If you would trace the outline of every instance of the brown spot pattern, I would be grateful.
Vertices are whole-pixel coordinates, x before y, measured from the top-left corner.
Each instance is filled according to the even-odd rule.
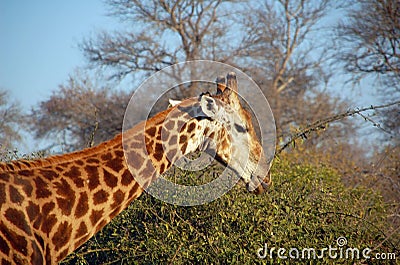
[[[127,186],[133,181],[133,177],[129,171],[130,170],[125,170],[121,177],[121,184],[125,186]]]
[[[100,221],[100,224],[99,222],[95,229],[96,233],[98,231],[108,223],[108,221],[104,219]]]
[[[46,248],[46,256],[45,254],[46,260],[46,264],[51,264],[51,261],[50,248]]]
[[[164,128],[169,131],[170,131],[174,128],[175,124],[175,122],[171,120],[168,121],[168,122],[164,124]]]
[[[142,193],[142,188],[138,185],[140,184],[136,183],[135,184],[129,192],[128,198],[130,199],[128,200],[132,200],[132,198],[136,198],[138,196]]]
[[[27,242],[24,236],[22,235],[20,235],[15,232],[11,230],[2,222],[0,222],[0,231],[2,231],[5,238],[11,245],[10,247],[19,252],[23,254],[23,255],[27,255]]]
[[[104,170],[103,172],[104,178],[104,182],[105,182],[107,186],[112,188],[116,186],[117,186],[118,182],[118,178],[116,177],[112,174],[106,170]]]
[[[93,197],[93,201],[94,205],[96,205],[106,202],[108,199],[108,194],[107,192],[103,190],[99,190],[99,191],[95,193]]]
[[[65,179],[63,179],[55,185],[56,191],[58,196],[56,200],[58,205],[61,210],[63,214],[68,216],[71,214],[72,208],[75,202],[75,193],[74,191],[69,184]]]
[[[151,161],[147,161],[145,168],[139,172],[139,175],[142,176],[142,180],[143,178],[144,177],[149,178],[151,176],[155,173],[155,169]]]
[[[6,191],[6,185],[2,183],[0,183],[0,208],[6,201],[6,195],[5,197]]]
[[[94,189],[100,184],[99,179],[99,175],[98,170],[96,166],[85,166],[85,168],[84,168],[88,176],[89,183],[88,184],[89,189],[92,190]]]
[[[90,158],[85,161],[88,163],[95,164],[99,164],[100,162],[98,159],[94,158]]]
[[[42,215],[45,216],[49,215],[51,212],[55,207],[55,203],[53,202],[47,202],[49,203],[45,203],[42,207]]]
[[[173,146],[173,145],[177,144],[177,137],[178,136],[175,135],[171,136],[170,140],[168,142],[169,146]]]
[[[15,187],[11,186],[10,186],[9,190],[10,194],[10,198],[13,203],[17,203],[19,204],[23,201],[23,197]]]
[[[124,157],[124,152],[119,150],[117,150],[114,152],[117,157],[122,158]]]
[[[12,263],[8,261],[3,259],[2,261],[2,265],[12,265]]]
[[[160,170],[160,174],[164,173],[165,169],[165,164],[163,164],[165,163],[161,164],[160,168],[159,172]]]
[[[112,157],[113,156],[109,153],[105,153],[107,154],[102,154],[101,157],[102,160],[105,161],[110,160]]]
[[[0,235],[0,251],[6,255],[9,255],[10,248],[7,243],[5,239],[3,238],[1,234]]]
[[[163,154],[163,150],[164,152],[162,144],[158,143],[157,142],[155,150],[153,152],[153,156],[157,161],[161,161],[163,157],[164,153]]]
[[[41,231],[47,235],[49,235],[49,234],[58,221],[55,215],[53,214],[49,215],[47,215],[44,220],[41,226]]]
[[[182,145],[181,150],[182,154],[185,154],[187,146],[187,142],[186,142]]]
[[[109,216],[110,216],[110,219],[112,219],[117,215],[120,213],[121,209],[121,207],[117,207],[117,208],[113,210]]]
[[[50,196],[51,194],[47,187],[47,182],[46,182],[42,179],[39,177],[35,178],[34,179],[34,180],[36,188],[36,197],[37,199],[46,198]]]
[[[40,209],[39,206],[31,202],[28,203],[30,204],[26,207],[26,211],[28,215],[30,222],[34,222],[32,221],[35,220],[38,215]]]
[[[35,238],[36,240],[40,245],[41,249],[44,249],[45,246],[44,241],[42,237],[36,233],[34,233]]]
[[[157,131],[157,127],[151,127],[147,129],[146,130],[146,134],[151,137],[154,137]]]
[[[75,187],[82,188],[84,185],[85,187],[84,180],[81,178],[80,177],[82,174],[80,170],[77,166],[72,166],[70,170],[64,174],[67,177],[71,178],[74,183],[77,186]]]
[[[143,143],[134,141],[132,142],[131,143],[129,147],[134,150],[139,149],[141,149],[142,145],[142,144]],[[126,152],[126,147],[125,150]]]
[[[20,172],[19,170],[19,175],[24,176],[29,176],[33,175],[31,170],[21,170]]]
[[[69,225],[68,222],[64,221],[57,227],[56,232],[53,237],[52,240],[53,245],[54,244],[56,252],[57,251],[61,249],[61,248],[67,244],[70,239],[72,231],[72,227],[70,223]]]
[[[9,174],[7,173],[0,173],[0,180],[2,180],[6,182],[8,182],[10,178]]]
[[[68,171],[63,174],[67,177],[71,178],[75,180],[77,178],[81,175],[80,169],[76,166],[72,166],[69,171]],[[76,183],[75,183],[78,187],[82,187]]]
[[[32,185],[31,185],[30,181],[25,179],[16,177],[14,181],[15,184],[22,187],[22,188],[26,195],[30,197],[32,193],[33,189]]]
[[[116,172],[118,172],[124,167],[123,162],[123,161],[122,157],[117,157],[115,158],[110,160],[106,162],[106,166],[112,169]]]
[[[33,250],[31,257],[32,264],[43,264],[43,257],[42,252],[39,248],[36,242],[35,241],[31,241],[31,245]]]
[[[68,248],[66,249],[61,252],[60,253],[57,258],[57,260],[61,260],[65,257],[67,256],[68,252]]]
[[[43,169],[39,170],[39,172],[44,178],[48,180],[52,180],[58,176],[58,174],[52,170],[46,169]]]
[[[123,202],[125,195],[121,190],[116,191],[113,195],[113,201],[114,201],[112,205],[111,203],[111,207],[114,208],[118,207]]]
[[[75,238],[79,238],[87,234],[88,232],[88,230],[86,224],[83,222],[82,221],[77,231],[76,232]]]
[[[81,192],[80,195],[75,212],[75,217],[78,218],[79,218],[86,214],[89,208],[88,201],[88,197],[86,193],[87,192]]]
[[[181,135],[179,139],[179,143],[182,144],[180,143],[185,143],[187,140],[187,136],[185,135]]]
[[[131,166],[139,166],[143,164],[144,160],[144,158],[139,154],[135,152],[129,152],[127,155],[127,163]]]
[[[190,133],[193,131],[194,131],[195,127],[196,129],[196,125],[193,121],[192,123],[190,123],[187,129],[187,132]]]
[[[105,210],[92,210],[92,211],[89,218],[91,222],[92,226],[96,226],[94,225],[102,218],[104,211]]]
[[[187,124],[188,123],[184,123],[180,130],[180,132],[184,132],[186,130]],[[179,128],[179,127],[178,126],[178,128]]]
[[[31,235],[31,230],[26,221],[25,216],[23,212],[16,209],[10,208],[6,210],[5,215],[4,215],[7,220],[13,224],[18,228],[23,231],[26,235],[30,236]]]

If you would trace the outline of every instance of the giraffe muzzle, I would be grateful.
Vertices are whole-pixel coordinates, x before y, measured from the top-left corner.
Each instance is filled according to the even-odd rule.
[[[261,194],[268,190],[272,183],[270,176],[270,173],[268,172],[267,176],[263,178],[264,177],[256,176],[252,177],[252,179],[254,178],[256,179],[246,184],[246,186],[247,190],[255,194]]]

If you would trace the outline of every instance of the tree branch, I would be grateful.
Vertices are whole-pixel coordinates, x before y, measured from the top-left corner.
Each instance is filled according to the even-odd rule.
[[[303,129],[296,133],[291,135],[289,138],[289,140],[276,150],[276,154],[279,154],[290,145],[295,143],[295,141],[301,138],[306,139],[308,135],[313,132],[318,131],[327,127],[327,125],[336,121],[341,120],[347,117],[352,116],[357,114],[364,117],[361,113],[369,110],[373,110],[385,108],[396,105],[400,105],[400,99],[399,101],[395,101],[387,104],[375,106],[372,105],[369,107],[358,109],[349,110],[345,112],[337,114],[327,118],[319,120],[309,125]],[[376,126],[376,123],[372,121],[375,126],[382,129],[380,126]],[[281,134],[278,138],[283,137]],[[367,121],[371,121],[368,118]]]

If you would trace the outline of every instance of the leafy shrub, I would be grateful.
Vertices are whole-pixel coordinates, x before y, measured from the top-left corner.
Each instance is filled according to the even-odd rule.
[[[294,164],[277,160],[272,170],[274,184],[268,193],[260,196],[247,193],[239,184],[224,196],[209,204],[192,207],[182,207],[164,203],[148,195],[144,194],[89,241],[65,259],[64,264],[219,264],[270,264],[291,262],[295,260],[279,259],[274,251],[273,258],[260,259],[256,254],[263,246],[288,249],[293,248],[314,248],[318,250],[328,246],[337,247],[337,238],[346,237],[348,247],[363,249],[367,247],[377,252],[396,252],[398,247],[392,244],[390,238],[384,233],[386,209],[380,196],[365,188],[360,187],[351,189],[344,186],[338,174],[329,168]],[[332,263],[328,255],[324,255],[324,262]],[[349,262],[341,258],[341,262]],[[364,260],[368,263],[373,260]]]

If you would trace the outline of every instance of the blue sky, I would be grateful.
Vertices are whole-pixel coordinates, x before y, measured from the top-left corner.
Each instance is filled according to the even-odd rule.
[[[54,89],[60,84],[67,80],[68,75],[72,73],[76,67],[85,65],[84,57],[78,46],[82,39],[104,29],[110,29],[116,26],[115,21],[106,15],[107,11],[103,1],[95,0],[71,0],[65,1],[43,0],[34,1],[26,0],[0,1],[0,89],[9,90],[12,98],[17,100],[28,110],[39,101],[47,98]]]

